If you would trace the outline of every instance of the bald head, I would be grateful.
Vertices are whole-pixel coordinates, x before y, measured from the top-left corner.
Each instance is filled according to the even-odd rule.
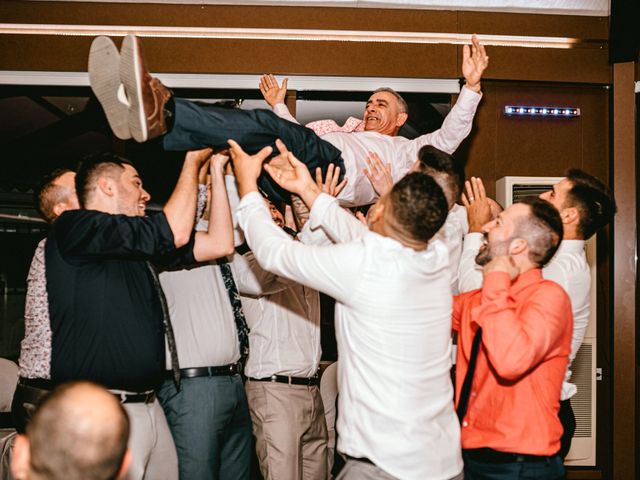
[[[61,386],[52,392],[41,404],[27,427],[26,436],[29,452],[28,469],[13,473],[17,478],[32,479],[103,480],[116,478],[122,465],[129,434],[129,423],[127,415],[119,402],[113,395],[103,388],[87,382],[78,382]],[[19,460],[17,467],[23,466]]]

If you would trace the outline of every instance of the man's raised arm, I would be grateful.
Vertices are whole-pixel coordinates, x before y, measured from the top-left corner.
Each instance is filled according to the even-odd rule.
[[[297,124],[299,123],[291,114],[285,102],[287,90],[288,78],[284,79],[281,86],[273,74],[263,74],[260,79],[259,88],[266,102],[272,109],[275,114],[284,119]]]
[[[174,245],[178,248],[187,244],[191,236],[195,220],[197,202],[198,182],[198,175],[200,168],[212,154],[211,148],[201,150],[188,152],[185,158],[180,176],[172,194],[162,210],[164,212],[174,237]]]
[[[463,48],[462,72],[466,82],[460,93],[458,100],[444,120],[441,128],[433,132],[421,136],[415,139],[416,151],[424,145],[431,145],[449,154],[455,152],[461,143],[470,133],[475,112],[481,99],[480,82],[483,72],[487,68],[489,60],[484,47],[473,34],[471,48],[467,44]]]

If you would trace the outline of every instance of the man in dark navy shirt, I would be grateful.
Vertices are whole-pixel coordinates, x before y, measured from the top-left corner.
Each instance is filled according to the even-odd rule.
[[[135,168],[127,161],[111,154],[102,154],[84,161],[77,173],[76,188],[82,209],[64,214],[54,223],[47,241],[45,255],[52,335],[51,379],[54,384],[79,379],[90,380],[104,385],[120,397],[132,421],[132,434],[130,442],[133,460],[127,479],[172,479],[178,477],[175,448],[162,410],[156,401],[153,389],[161,384],[165,366],[165,331],[162,298],[151,264],[161,262],[168,256],[177,256],[176,249],[180,248],[180,263],[206,259],[206,249],[198,249],[191,235],[195,216],[198,172],[212,152],[208,150],[188,153],[174,192],[160,214],[145,217],[146,204],[150,199]]]

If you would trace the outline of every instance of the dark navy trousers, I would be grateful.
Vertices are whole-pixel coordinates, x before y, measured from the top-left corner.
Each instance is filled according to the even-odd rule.
[[[330,163],[340,166],[343,175],[345,169],[340,150],[322,139],[311,130],[298,124],[282,119],[269,110],[260,109],[252,110],[229,109],[217,106],[201,106],[189,101],[174,97],[175,107],[173,127],[163,140],[164,149],[172,151],[184,151],[209,147],[219,149],[228,148],[227,140],[234,139],[247,153],[254,154],[266,146],[272,146],[276,155],[278,151],[275,145],[276,139],[281,139],[292,153],[300,160],[306,164],[313,175],[317,166],[321,168],[324,176]],[[276,195],[276,201],[286,198],[286,193],[281,190],[266,173],[261,176],[259,183],[262,189],[271,196]]]

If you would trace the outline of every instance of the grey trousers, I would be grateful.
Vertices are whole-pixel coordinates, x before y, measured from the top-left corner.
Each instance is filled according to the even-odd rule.
[[[349,459],[338,476],[336,480],[398,480],[397,478],[390,475],[375,465],[360,461]],[[460,474],[448,480],[463,480],[464,476],[462,471]]]
[[[158,395],[165,413],[175,441],[179,462],[180,480],[248,480],[250,476],[251,457],[252,451],[251,420],[241,375],[183,378],[181,391],[177,393],[172,380],[167,380],[159,390]]]

